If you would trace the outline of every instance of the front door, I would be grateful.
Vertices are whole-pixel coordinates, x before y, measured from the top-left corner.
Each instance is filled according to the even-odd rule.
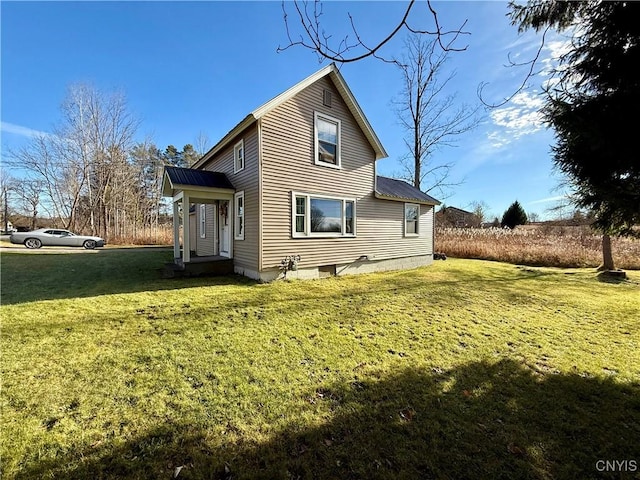
[[[226,200],[221,200],[219,206],[219,240],[220,244],[219,249],[219,255],[225,257],[230,258],[230,220],[229,218],[230,214],[229,207],[230,202]]]

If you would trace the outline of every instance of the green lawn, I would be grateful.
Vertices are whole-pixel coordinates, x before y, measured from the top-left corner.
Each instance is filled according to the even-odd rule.
[[[450,259],[418,270],[327,279],[259,284],[240,278],[162,279],[158,270],[172,255],[167,249],[114,249],[80,254],[2,253],[2,370],[0,451],[3,478],[131,479],[218,479],[264,478],[269,479],[545,479],[640,478],[638,472],[599,472],[597,460],[640,460],[640,272],[629,272],[630,281],[616,284],[597,281],[593,270],[526,268],[495,262]]]

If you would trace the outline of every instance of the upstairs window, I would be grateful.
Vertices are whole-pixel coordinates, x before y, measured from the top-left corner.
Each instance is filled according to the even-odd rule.
[[[420,206],[417,204],[405,204],[405,236],[419,236],[419,222]]]
[[[243,140],[239,141],[234,147],[234,173],[237,173],[245,168],[245,156],[244,145]]]
[[[315,164],[336,168],[340,168],[340,140],[341,124],[339,120],[332,118],[316,112],[315,117]]]

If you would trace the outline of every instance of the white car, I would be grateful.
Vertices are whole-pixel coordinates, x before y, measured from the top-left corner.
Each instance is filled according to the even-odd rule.
[[[59,229],[39,229],[28,232],[16,232],[11,234],[10,239],[11,243],[18,244],[23,244],[30,249],[35,249],[46,246],[83,247],[86,249],[93,249],[97,247],[103,247],[105,244],[105,240],[99,237],[77,235],[67,230]]]

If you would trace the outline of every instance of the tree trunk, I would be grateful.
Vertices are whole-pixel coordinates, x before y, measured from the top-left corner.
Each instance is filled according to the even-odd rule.
[[[600,270],[608,271],[609,270],[615,270],[615,268],[612,254],[611,243],[611,237],[607,234],[603,234],[602,243],[603,263],[599,269]]]

